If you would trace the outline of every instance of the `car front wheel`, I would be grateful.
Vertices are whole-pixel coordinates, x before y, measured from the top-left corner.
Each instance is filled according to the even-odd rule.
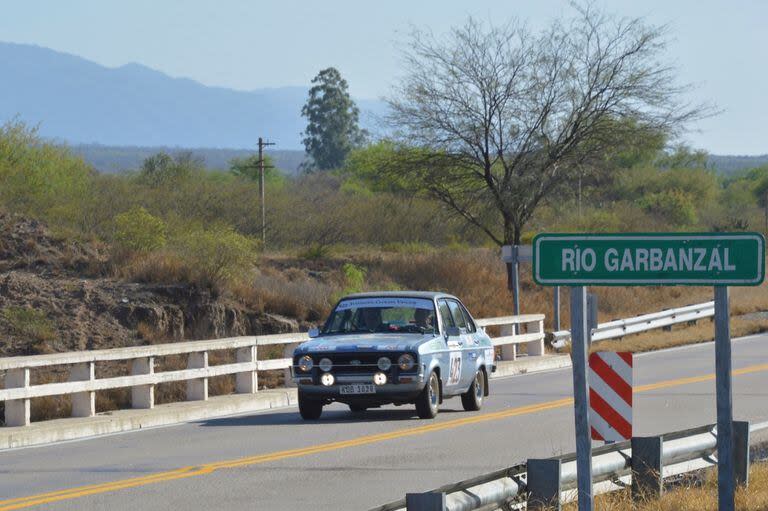
[[[436,373],[431,372],[426,385],[417,398],[415,403],[418,416],[422,419],[431,419],[437,416],[440,397],[440,386],[439,379]]]
[[[298,406],[301,417],[305,420],[315,420],[319,419],[322,413],[323,406],[322,402],[308,398],[299,390],[298,397]]]
[[[485,390],[485,376],[483,370],[478,370],[472,383],[467,391],[461,397],[463,408],[467,411],[476,411],[481,409]]]

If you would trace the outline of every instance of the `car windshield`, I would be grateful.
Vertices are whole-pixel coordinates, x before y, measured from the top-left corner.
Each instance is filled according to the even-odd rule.
[[[341,300],[328,319],[323,330],[323,334],[368,333],[412,333],[417,334],[436,333],[437,327],[434,304],[430,299],[399,297],[373,297],[369,298],[354,298]]]

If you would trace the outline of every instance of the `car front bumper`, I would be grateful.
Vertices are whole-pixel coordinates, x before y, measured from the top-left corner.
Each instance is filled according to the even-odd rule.
[[[404,402],[413,400],[423,390],[424,384],[423,374],[397,374],[397,383],[389,381],[382,385],[374,385],[372,374],[355,374],[351,375],[339,374],[334,374],[335,380],[334,384],[327,386],[315,382],[310,374],[292,378],[302,393],[317,399],[326,399],[344,402],[357,402],[361,401],[372,402]],[[349,384],[372,384],[375,390],[375,394],[341,394],[341,387]]]

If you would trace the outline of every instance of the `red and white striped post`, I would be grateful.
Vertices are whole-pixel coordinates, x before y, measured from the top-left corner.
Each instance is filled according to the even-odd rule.
[[[632,438],[632,417],[633,369],[632,352],[596,352],[589,355],[589,415],[592,439],[604,441],[608,443],[625,441]]]

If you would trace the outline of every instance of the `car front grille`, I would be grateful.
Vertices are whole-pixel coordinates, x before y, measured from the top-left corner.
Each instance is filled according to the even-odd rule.
[[[324,358],[329,358],[333,365],[330,373],[339,374],[372,374],[379,371],[378,364],[379,357],[387,357],[391,360],[392,365],[386,373],[391,374],[396,368],[399,373],[415,373],[418,369],[418,364],[415,364],[413,369],[406,372],[400,371],[397,365],[397,360],[405,352],[346,353],[330,352],[321,352],[317,353],[309,353],[313,360],[315,369],[319,367],[319,361]],[[302,374],[298,367],[298,359],[305,355],[303,354],[294,358],[294,370],[296,374]],[[410,353],[417,360],[416,354]]]

